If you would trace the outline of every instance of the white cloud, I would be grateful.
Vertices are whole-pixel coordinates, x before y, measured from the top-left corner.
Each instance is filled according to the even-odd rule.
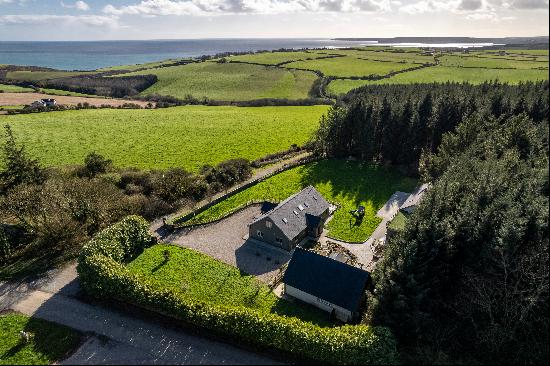
[[[0,15],[0,25],[33,24],[48,24],[53,23],[57,24],[72,25],[81,24],[96,27],[107,27],[114,28],[118,27],[118,18],[114,16],[90,15],[10,15]]]
[[[82,1],[78,0],[80,1],[77,1],[73,4],[66,4],[63,2],[61,2],[62,7],[67,8],[72,8],[83,11],[87,11],[90,10],[90,7],[86,2]]]
[[[506,3],[506,4],[509,8],[516,9],[548,9],[549,5],[549,1],[547,0],[513,0],[511,1]]]
[[[132,15],[206,15],[247,13],[266,14],[296,13],[303,12],[377,12],[390,10],[390,0],[143,0],[138,3],[118,7],[112,4],[106,5],[103,9],[104,13],[119,15],[127,14]]]

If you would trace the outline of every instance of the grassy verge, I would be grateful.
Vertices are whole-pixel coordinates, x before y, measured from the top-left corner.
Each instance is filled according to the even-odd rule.
[[[34,157],[39,158],[42,164],[52,166],[82,163],[85,156],[91,151],[95,151],[113,160],[115,165],[121,167],[135,166],[143,169],[165,168],[177,166],[196,171],[205,164],[214,165],[224,160],[240,157],[253,160],[275,152],[286,150],[293,144],[303,145],[317,128],[319,119],[327,110],[328,106],[296,107],[261,107],[255,108],[189,106],[154,110],[86,110],[7,116],[4,122],[11,125],[16,137],[24,141],[28,152]]]
[[[42,320],[15,313],[0,314],[0,364],[9,365],[48,365],[60,360],[70,352],[77,347],[80,341],[80,333],[69,328]],[[19,331],[25,331],[33,334],[32,340],[28,343],[22,343]]]
[[[265,200],[275,202],[279,202],[309,185],[315,186],[328,201],[341,205],[328,225],[329,235],[336,239],[354,242],[359,242],[367,239],[381,221],[376,215],[377,210],[381,208],[392,194],[396,191],[411,192],[416,184],[416,180],[402,176],[393,169],[374,166],[358,162],[348,162],[341,160],[326,160],[295,168],[272,177],[215,205],[186,223],[200,223],[209,222],[222,217],[236,208],[241,206],[250,201]],[[356,209],[359,204],[366,207],[366,214],[361,222],[356,222],[348,211]]]
[[[147,249],[127,266],[130,271],[152,279],[157,282],[160,286],[169,288],[192,300],[234,307],[245,307],[257,310],[264,313],[272,313],[299,318],[304,321],[323,326],[331,325],[325,312],[307,305],[290,303],[275,296],[267,286],[258,281],[255,277],[242,273],[236,268],[192,250],[168,245],[156,245]],[[165,262],[163,253],[166,249],[170,252],[169,260]]]

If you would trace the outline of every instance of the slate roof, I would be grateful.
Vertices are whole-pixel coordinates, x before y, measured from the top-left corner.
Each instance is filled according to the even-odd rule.
[[[361,299],[370,277],[369,272],[363,270],[338,261],[297,247],[288,265],[283,281],[286,284],[314,296],[353,312],[358,312],[361,304]]]
[[[330,205],[322,195],[311,185],[301,191],[291,196],[282,202],[273,209],[256,219],[253,223],[263,220],[268,216],[273,222],[283,233],[289,240],[293,239],[310,225],[314,226],[319,224],[319,220],[314,217],[318,217],[328,209]]]
[[[407,213],[411,213],[413,212],[415,207],[419,204],[422,198],[429,188],[429,184],[427,183],[426,183],[417,188],[407,199],[400,208],[400,210],[404,211]]]

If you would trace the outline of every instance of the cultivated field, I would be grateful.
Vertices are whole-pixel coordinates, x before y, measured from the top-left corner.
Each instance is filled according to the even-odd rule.
[[[23,93],[0,93],[0,106],[23,105],[28,105],[37,100],[51,98],[55,99],[59,104],[68,105],[76,105],[80,103],[87,103],[93,106],[98,106],[107,105],[117,107],[127,103],[133,103],[145,107],[148,102],[131,100],[114,99],[98,97],[85,97],[85,94],[65,92],[70,96],[65,95],[51,94],[46,94],[30,92]],[[58,91],[61,94],[61,91]]]
[[[297,51],[295,52],[266,52],[234,56],[227,58],[227,60],[232,61],[248,62],[261,64],[268,65],[277,65],[282,63],[301,60],[314,59],[328,56],[325,54],[317,53],[312,51],[308,52]]]
[[[531,61],[533,60],[518,57],[516,58],[493,58],[482,56],[477,57],[473,56],[446,55],[439,58],[441,66],[464,67],[486,68],[493,69],[548,69],[548,60],[544,61]]]
[[[374,50],[371,48],[365,48],[363,49],[341,50],[315,51],[317,53],[322,54],[324,53],[340,55],[353,57],[361,59],[395,62],[402,63],[400,62],[421,64],[430,63],[434,63],[434,56],[424,55],[418,52],[403,51],[403,49],[398,49]]]
[[[18,81],[40,81],[52,79],[82,75],[90,74],[94,74],[94,72],[80,72],[58,71],[9,71],[6,76],[6,79]]]
[[[416,66],[407,63],[391,62],[383,62],[375,61],[353,57],[344,56],[344,57],[329,58],[294,62],[286,64],[283,67],[292,68],[296,68],[321,71],[325,76],[352,77],[356,76],[360,77],[373,75],[380,76],[386,75],[392,72],[398,71],[410,68]]]
[[[122,167],[134,166],[147,169],[175,167],[182,167],[196,171],[205,164],[215,164],[225,160],[240,157],[252,160],[269,154],[287,149],[293,144],[301,145],[306,142],[317,128],[319,119],[327,110],[328,106],[294,107],[260,107],[256,108],[187,106],[164,109],[146,110],[115,110],[109,109],[54,112],[3,117],[2,124],[9,123],[13,128],[15,134],[26,146],[30,154],[49,166],[82,163],[85,156],[93,150],[113,160],[115,165]]]
[[[399,74],[392,77],[378,80],[335,80],[330,83],[327,90],[330,94],[337,95],[346,93],[351,90],[358,87],[371,84],[411,84],[416,83],[449,82],[466,82],[474,84],[480,84],[486,81],[496,80],[513,84],[517,84],[523,81],[531,81],[544,80],[548,79],[548,70],[526,69],[519,70],[509,69],[462,68],[452,67],[434,66]]]
[[[223,101],[245,101],[266,98],[306,99],[316,77],[315,73],[287,70],[279,68],[245,64],[208,62],[203,62],[185,65],[148,70],[123,75],[123,76],[153,74],[160,80],[151,87],[145,90],[142,95],[156,94],[173,96],[179,98],[184,98],[190,95],[196,98],[205,98]]]
[[[294,304],[278,298],[268,287],[253,276],[244,274],[237,268],[226,264],[193,250],[169,245],[156,245],[147,249],[138,257],[127,266],[130,271],[153,279],[163,288],[167,288],[180,293],[191,300],[238,308],[243,307],[254,309],[263,313],[275,313],[282,315],[295,317],[323,326],[330,325],[327,314],[315,308],[298,304]],[[163,252],[169,250],[170,256],[168,262],[165,262]]]
[[[140,64],[128,65],[120,65],[109,67],[103,68],[96,70],[100,72],[113,71],[133,71],[143,69],[150,69],[172,64],[176,62],[183,61],[185,60],[181,59],[168,59],[165,60],[154,62]]]
[[[413,179],[404,177],[392,169],[377,167],[357,162],[348,162],[341,160],[325,160],[295,168],[272,177],[221,202],[198,215],[186,223],[206,223],[217,219],[250,202],[264,200],[274,202],[279,202],[309,185],[315,186],[328,201],[340,205],[333,218],[328,224],[329,236],[346,241],[359,242],[365,241],[379,224],[382,220],[376,217],[376,213],[395,191],[412,192],[417,182]],[[356,209],[358,205],[364,205],[366,209],[365,217],[361,223],[356,223],[349,211]]]

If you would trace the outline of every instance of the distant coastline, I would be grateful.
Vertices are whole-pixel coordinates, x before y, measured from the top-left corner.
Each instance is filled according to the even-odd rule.
[[[548,48],[548,37],[484,38],[456,37],[397,37],[393,38],[330,38],[254,39],[200,39],[178,40],[108,41],[52,41],[48,42],[30,41],[0,41],[0,64],[44,67],[62,70],[93,70],[112,66],[138,64],[173,59],[190,58],[227,52],[250,52],[264,50],[317,48],[333,48],[356,47],[360,45],[382,45],[406,47],[446,47],[453,48],[507,46],[516,45],[534,48]]]

